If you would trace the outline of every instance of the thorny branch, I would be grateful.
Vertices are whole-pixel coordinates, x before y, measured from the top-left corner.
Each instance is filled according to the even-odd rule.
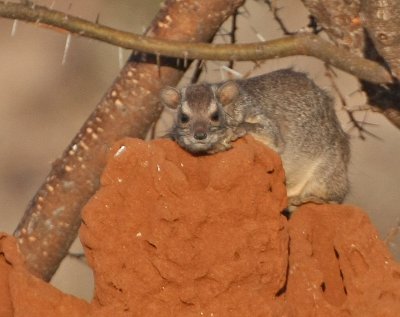
[[[236,44],[236,40],[237,24],[237,18],[239,13],[237,9],[232,16],[232,20],[231,29],[229,33],[230,40],[230,44]],[[230,60],[228,64],[228,68],[233,69],[235,60]]]
[[[154,54],[132,53],[126,65],[71,143],[67,148],[60,159],[55,162],[49,175],[29,205],[14,234],[16,237],[29,269],[34,274],[46,280],[51,278],[74,240],[81,222],[80,213],[82,208],[98,187],[100,175],[103,169],[111,145],[125,136],[144,138],[152,124],[159,116],[162,109],[159,103],[159,90],[166,85],[175,86],[182,76],[185,69],[191,63],[168,58],[158,58]],[[169,39],[173,38],[183,41],[209,41],[224,21],[242,4],[244,0],[167,0],[147,31],[147,36]],[[165,25],[167,20],[180,22]]]
[[[336,83],[335,78],[336,75],[333,69],[329,64],[325,63],[325,67],[326,71],[325,74],[329,79],[331,83],[331,86],[336,93],[341,103],[344,110],[348,114],[349,119],[353,126],[352,128],[356,128],[358,132],[360,139],[364,140],[365,138],[364,134],[367,134],[376,138],[378,137],[364,128],[365,122],[361,122],[357,120],[354,114],[354,110],[349,109],[348,105],[345,98]],[[268,6],[276,22],[279,26],[282,31],[284,35],[295,35],[297,32],[290,32],[286,26],[285,22],[282,20],[278,14],[279,9],[276,6],[276,1],[265,0],[265,2]],[[310,22],[308,26],[312,28],[314,34],[318,34],[320,31],[314,17],[310,16]]]
[[[392,82],[391,76],[385,68],[377,63],[354,55],[348,51],[335,46],[317,36],[310,34],[304,34],[263,42],[243,44],[218,44],[192,43],[157,39],[117,30],[81,19],[55,10],[51,10],[42,6],[13,3],[6,3],[0,0],[0,16],[7,18],[23,20],[29,22],[45,24],[63,29],[74,34],[103,41],[117,46],[153,54],[186,59],[227,60],[240,61],[259,60],[298,55],[314,56],[336,67],[352,74],[359,78],[376,83],[385,83]],[[158,23],[162,26],[171,26],[171,22],[166,18]]]
[[[349,118],[349,119],[353,126],[353,128],[357,129],[358,133],[358,137],[363,140],[365,140],[365,134],[366,134],[372,137],[380,139],[379,138],[379,137],[369,131],[364,127],[367,123],[365,121],[361,121],[357,120],[354,114],[355,110],[349,109],[349,107],[347,103],[345,98],[337,85],[334,77],[336,76],[333,69],[329,66],[330,65],[325,64],[326,74],[325,72],[326,75],[329,79],[331,83],[331,86],[336,93],[343,107]]]

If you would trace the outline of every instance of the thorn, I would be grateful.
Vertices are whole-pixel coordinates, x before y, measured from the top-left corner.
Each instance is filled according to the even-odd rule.
[[[72,2],[70,2],[67,9],[68,11],[71,10],[72,6]]]
[[[121,47],[118,47],[118,60],[120,69],[122,69],[124,65],[124,61],[123,50]]]
[[[62,60],[62,65],[64,65],[66,61],[67,55],[70,47],[71,39],[71,33],[68,33],[66,40],[64,51],[63,57]]]
[[[225,71],[224,73],[222,68],[221,66],[219,70],[220,72],[220,76],[222,81],[225,81],[226,80]]]
[[[202,69],[204,68],[205,70],[207,65],[205,60],[201,60],[199,64],[199,68],[203,68]]]
[[[161,65],[160,54],[158,53],[156,53],[156,60],[158,72],[158,77],[161,78]]]
[[[16,18],[13,22],[11,33],[12,38],[14,36],[15,36],[17,28],[18,21]]]
[[[225,72],[233,74],[236,78],[243,78],[243,74],[242,74],[239,72],[235,70],[224,65],[222,67],[221,65],[220,71],[221,69],[221,73]]]
[[[98,12],[95,20],[95,24],[99,24],[100,14],[100,12]]]
[[[49,7],[49,9],[53,9],[54,6],[56,1],[54,0],[53,0]]]
[[[252,26],[250,26],[250,27],[256,36],[258,40],[262,42],[267,40]]]
[[[197,60],[196,64],[196,68],[195,66],[194,70],[191,80],[190,78],[190,83],[193,84],[197,83],[200,77],[202,72],[203,72],[203,68],[205,64],[203,59],[201,60]]]
[[[184,66],[183,64],[184,68],[185,69],[186,69],[188,65],[188,53],[186,50],[184,53]]]
[[[206,70],[206,65],[204,60],[197,60],[196,64],[195,69],[191,78],[190,83],[192,84],[197,83],[204,69]]]

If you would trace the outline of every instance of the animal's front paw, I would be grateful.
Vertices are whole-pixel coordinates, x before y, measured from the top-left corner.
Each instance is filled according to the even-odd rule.
[[[232,148],[232,144],[231,146],[230,142],[222,142],[217,144],[208,152],[211,154],[212,154],[225,151],[230,149]]]
[[[244,136],[247,132],[246,128],[242,126],[240,126],[236,128],[235,129],[232,135],[232,140],[235,140],[239,138]]]

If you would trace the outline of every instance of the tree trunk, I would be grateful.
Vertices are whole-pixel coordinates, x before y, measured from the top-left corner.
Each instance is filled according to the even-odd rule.
[[[143,138],[151,126],[159,116],[162,110],[158,95],[161,88],[166,85],[176,85],[189,63],[169,58],[162,58],[149,54],[133,53],[131,57],[117,78],[66,150],[60,159],[56,160],[50,173],[28,207],[15,232],[21,251],[25,257],[27,266],[33,274],[45,280],[50,280],[76,237],[81,221],[80,214],[83,207],[99,186],[99,178],[104,167],[110,146],[117,140],[127,136]],[[210,41],[222,23],[245,1],[243,0],[168,0],[152,22],[147,35],[160,38],[194,42]]]

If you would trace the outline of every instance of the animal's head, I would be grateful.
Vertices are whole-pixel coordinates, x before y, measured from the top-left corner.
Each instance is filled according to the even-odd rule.
[[[161,93],[161,100],[164,105],[171,109],[176,110],[175,124],[172,133],[172,137],[184,148],[193,153],[206,152],[211,152],[216,145],[224,140],[227,127],[227,115],[224,110],[226,106],[233,103],[237,98],[239,94],[239,86],[233,81],[229,81],[219,86],[215,85],[202,84],[189,86],[178,90],[171,87],[165,88]]]

